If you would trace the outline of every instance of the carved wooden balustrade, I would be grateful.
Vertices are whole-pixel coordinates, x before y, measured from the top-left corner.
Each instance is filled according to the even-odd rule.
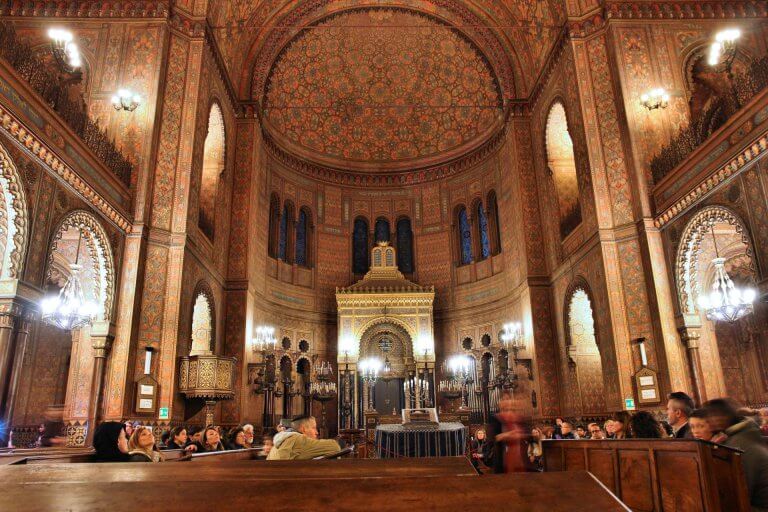
[[[28,83],[93,152],[126,186],[130,186],[133,164],[120,152],[115,144],[97,122],[90,119],[85,103],[72,100],[69,95],[67,79],[55,73],[35,55],[32,49],[18,39],[12,26],[7,22],[0,22],[0,58],[6,60],[22,79]]]
[[[732,94],[728,96],[717,99],[695,119],[692,119],[688,126],[682,129],[653,159],[650,165],[653,178],[655,183],[659,183],[682,163],[699,147],[741,110],[750,104],[753,99],[768,87],[768,57],[764,57],[750,63],[748,70],[744,73],[738,74],[734,77]]]

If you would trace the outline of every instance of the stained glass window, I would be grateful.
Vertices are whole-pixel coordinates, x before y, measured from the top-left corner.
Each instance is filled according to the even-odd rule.
[[[480,240],[481,259],[485,259],[489,257],[491,252],[490,247],[490,240],[488,232],[488,220],[481,201],[477,205],[476,215],[477,215]]]
[[[307,249],[307,239],[308,221],[306,212],[303,208],[299,213],[298,222],[296,228],[296,242],[295,261],[297,265],[308,266]]]
[[[278,258],[284,261],[286,260],[287,242],[287,237],[288,233],[287,224],[289,212],[288,205],[284,206],[282,215],[280,219],[279,232],[279,237]]]
[[[466,208],[462,206],[459,211],[458,215],[459,229],[459,235],[461,247],[461,264],[468,264],[472,262],[471,232],[466,210]]]
[[[410,219],[406,218],[402,218],[397,223],[397,249],[398,267],[401,272],[406,273],[414,273],[413,254],[413,236]]]
[[[365,274],[369,269],[369,258],[368,235],[368,224],[366,220],[362,218],[358,218],[354,220],[353,235],[353,272],[356,274]]]
[[[375,242],[390,241],[390,228],[388,220],[383,218],[379,218],[381,219],[377,219],[375,226]]]

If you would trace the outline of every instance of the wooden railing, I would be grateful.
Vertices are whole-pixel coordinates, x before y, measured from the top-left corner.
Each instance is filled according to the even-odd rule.
[[[69,94],[69,87],[64,79],[55,73],[35,55],[31,47],[19,40],[12,26],[7,22],[0,22],[0,58],[6,60],[22,79],[28,83],[37,94],[44,100],[93,152],[126,186],[130,186],[133,164],[124,156],[102,128],[89,117],[85,104],[81,101],[74,101]]]
[[[768,86],[768,57],[752,61],[746,72],[734,76],[732,94],[715,100],[696,119],[692,119],[688,126],[682,129],[652,160],[650,165],[654,182],[658,183],[679,165],[732,117],[751,101],[758,94]]]

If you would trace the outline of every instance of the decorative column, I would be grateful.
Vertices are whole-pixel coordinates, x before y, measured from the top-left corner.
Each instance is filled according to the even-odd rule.
[[[32,315],[26,312],[19,317],[16,324],[15,347],[12,367],[9,377],[10,382],[6,394],[7,397],[4,408],[4,412],[0,419],[0,423],[7,426],[10,431],[17,395],[17,391],[29,336],[29,332],[32,319]]]
[[[91,340],[93,351],[93,367],[91,385],[88,407],[87,433],[85,442],[86,446],[91,446],[93,439],[93,435],[98,422],[103,394],[104,378],[106,364],[106,360],[109,354],[114,336],[110,329],[109,322],[96,322],[92,325],[91,332]]]
[[[681,327],[679,331],[681,339],[687,350],[689,369],[693,385],[694,395],[694,400],[699,406],[707,400],[707,394],[703,379],[703,373],[699,349],[699,342],[701,335],[700,329],[692,327]]]
[[[12,379],[14,357],[15,341],[14,332],[16,324],[16,310],[12,303],[9,308],[4,308],[5,311],[0,312],[0,420],[3,425],[7,425],[11,418],[8,415],[13,396],[9,393],[11,385]],[[0,441],[4,446],[7,441],[7,430],[4,428],[0,430]]]

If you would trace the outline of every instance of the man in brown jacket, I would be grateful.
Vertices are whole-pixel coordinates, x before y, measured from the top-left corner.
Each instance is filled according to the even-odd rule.
[[[324,440],[318,439],[318,432],[315,418],[311,416],[305,416],[294,419],[292,426],[292,430],[280,432],[274,436],[274,445],[266,460],[308,460],[316,457],[333,454],[341,450],[339,443],[334,440]]]

